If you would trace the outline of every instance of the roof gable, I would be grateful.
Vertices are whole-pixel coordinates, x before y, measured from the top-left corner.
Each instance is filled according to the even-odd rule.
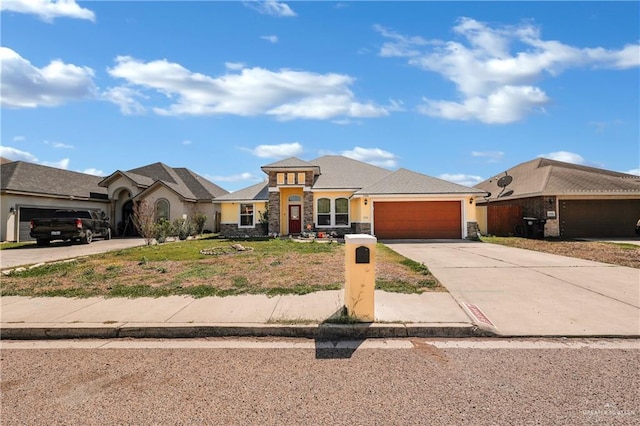
[[[118,176],[123,176],[129,179],[138,186],[146,189],[137,197],[143,197],[151,191],[157,189],[157,185],[161,184],[174,192],[183,199],[194,200],[211,200],[229,192],[199,175],[186,168],[173,168],[162,163],[158,162],[150,165],[141,167],[127,171],[117,171],[99,183],[102,186],[109,186]]]
[[[306,168],[308,169],[315,168],[315,165],[295,157],[290,157],[261,167],[263,170],[268,169],[295,168],[295,169],[302,168]]]

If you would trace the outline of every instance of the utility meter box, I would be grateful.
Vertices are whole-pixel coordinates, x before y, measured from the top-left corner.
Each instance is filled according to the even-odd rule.
[[[346,234],[345,239],[345,304],[348,315],[358,319],[363,322],[373,322],[375,317],[374,313],[375,273],[376,263],[375,259],[377,239],[371,235],[361,234]]]

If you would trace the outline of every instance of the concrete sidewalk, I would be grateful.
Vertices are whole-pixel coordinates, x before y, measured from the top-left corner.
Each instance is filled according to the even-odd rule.
[[[52,298],[2,297],[0,311],[2,339],[99,338],[134,337],[154,338],[169,337],[270,336],[320,338],[425,337],[465,337],[483,335],[449,293],[426,293],[419,295],[398,294],[376,291],[375,298],[376,322],[371,324],[338,324],[326,322],[342,313],[343,299],[342,291],[324,291],[301,296],[277,296],[251,295],[194,299],[190,297],[139,298],[135,299],[111,298],[88,298],[84,299]]]

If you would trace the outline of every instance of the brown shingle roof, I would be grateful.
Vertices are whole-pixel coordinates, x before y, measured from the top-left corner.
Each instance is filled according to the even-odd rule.
[[[368,164],[360,161],[337,155],[328,155],[309,161],[320,168],[320,174],[317,178],[313,186],[314,189],[359,189],[370,185],[393,173],[386,169]]]
[[[194,172],[185,168],[173,168],[159,162],[127,171],[118,171],[103,179],[101,183],[102,186],[108,186],[109,182],[116,176],[121,175],[125,176],[142,188],[151,188],[157,185],[163,185],[169,188],[181,197],[191,200],[212,200],[227,193],[227,191]]]
[[[356,192],[358,194],[380,195],[403,194],[484,194],[484,191],[468,187],[405,169],[401,169],[390,174],[379,181]]]
[[[508,170],[478,184],[474,187],[493,193],[490,199],[495,199],[501,192],[509,195],[501,198],[522,198],[535,196],[580,195],[612,195],[623,194],[640,196],[640,177],[623,173],[608,170],[562,162],[543,158],[539,158],[519,164]],[[512,176],[512,182],[503,190],[497,184],[500,178],[507,175]]]
[[[103,178],[97,176],[20,161],[15,161],[3,164],[0,168],[0,190],[5,191],[12,191],[36,194],[82,198],[106,198],[107,190],[97,185]]]
[[[247,201],[251,200],[256,201],[268,201],[269,197],[268,192],[268,182],[261,182],[252,186],[230,193],[226,194],[217,198],[216,201]]]

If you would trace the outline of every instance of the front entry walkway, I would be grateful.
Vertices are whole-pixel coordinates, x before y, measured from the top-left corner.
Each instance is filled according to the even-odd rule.
[[[485,243],[456,240],[442,241],[385,241],[386,245],[403,255],[418,262],[423,262],[474,320],[476,324],[506,336],[640,336],[640,270],[636,269]]]

